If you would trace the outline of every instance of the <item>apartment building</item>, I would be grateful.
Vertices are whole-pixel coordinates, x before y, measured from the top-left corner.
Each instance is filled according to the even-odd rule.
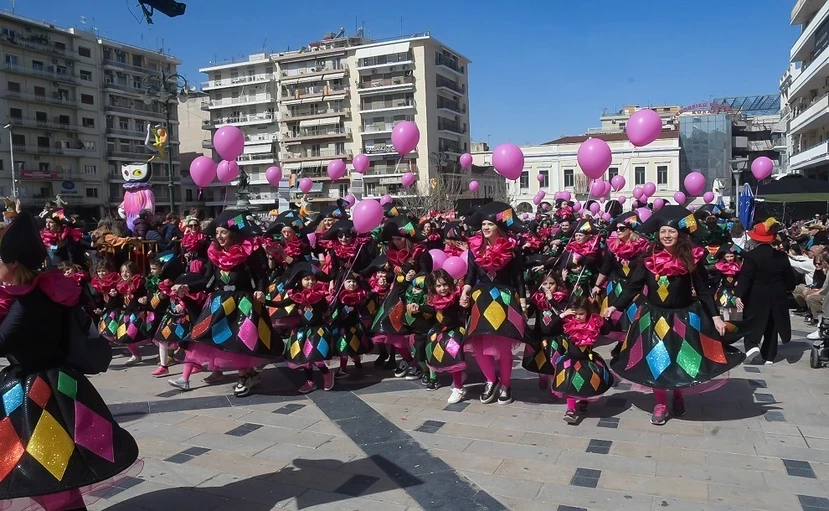
[[[790,63],[781,80],[780,87],[784,117],[788,122],[788,166],[786,171],[824,179],[829,179],[829,96],[829,0],[797,0],[790,14],[790,25],[800,26],[800,34],[790,50]]]
[[[663,128],[673,124],[682,107],[677,105],[653,106],[627,105],[622,107],[619,111],[612,113],[605,112],[600,118],[601,126],[596,128],[589,128],[587,133],[624,133],[627,124],[632,114],[643,108],[649,108],[659,113],[663,123]]]
[[[329,203],[352,192],[359,196],[403,195],[401,176],[408,171],[417,173],[421,188],[440,174],[457,173],[459,155],[469,150],[467,59],[427,34],[374,43],[360,34],[350,38],[341,31],[314,42],[297,51],[249,56],[246,60],[201,68],[211,78],[202,87],[211,96],[207,108],[211,116],[204,126],[211,133],[224,124],[238,125],[246,134],[245,154],[240,160],[250,177],[251,203],[265,206],[295,196],[298,179],[309,176],[315,184],[308,196],[312,203]],[[422,134],[416,150],[401,160],[390,143],[394,124],[404,119],[416,122]],[[352,174],[332,182],[326,172],[328,161],[341,158],[348,163],[358,153],[366,153],[371,163],[366,175]],[[282,167],[285,178],[278,191],[267,185],[263,173],[273,163]],[[220,196],[214,194],[209,206],[225,202],[224,189]],[[227,202],[236,199],[228,192]]]

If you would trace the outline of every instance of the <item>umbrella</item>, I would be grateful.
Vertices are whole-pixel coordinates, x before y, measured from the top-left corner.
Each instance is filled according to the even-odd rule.
[[[738,201],[739,211],[739,219],[743,226],[749,228],[753,225],[752,222],[754,214],[754,201],[755,203],[754,195],[749,184],[745,183],[739,195]]]

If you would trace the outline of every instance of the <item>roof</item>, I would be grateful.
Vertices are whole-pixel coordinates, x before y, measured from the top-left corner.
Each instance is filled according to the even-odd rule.
[[[780,112],[781,107],[779,94],[771,94],[767,95],[725,97],[715,98],[710,102],[725,105],[736,111],[750,116],[776,114]]]
[[[628,140],[627,134],[623,132],[618,133],[592,133],[588,135],[565,136],[548,142],[543,143],[540,145],[550,145],[563,144],[580,143],[585,141],[589,138],[597,138],[607,142],[616,141],[623,141]],[[679,130],[663,130],[660,134],[659,139],[668,139],[679,138]]]

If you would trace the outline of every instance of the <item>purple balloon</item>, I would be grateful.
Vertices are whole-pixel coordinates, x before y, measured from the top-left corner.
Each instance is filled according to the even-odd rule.
[[[621,196],[616,200],[618,201],[620,205],[624,205],[627,199],[626,196]]]
[[[773,173],[774,163],[769,157],[762,156],[752,161],[751,168],[751,172],[758,181],[768,178]]]
[[[467,269],[467,261],[461,257],[455,256],[446,258],[443,264],[443,269],[453,278],[457,280],[465,276]]]
[[[692,196],[698,196],[702,194],[706,184],[705,176],[701,173],[695,170],[687,175],[684,180],[684,185],[687,192]]]
[[[216,150],[221,157],[226,160],[236,160],[242,153],[244,149],[244,133],[238,127],[231,125],[220,127],[213,136],[213,144]]]
[[[364,174],[368,169],[370,165],[369,159],[366,155],[361,153],[353,157],[352,163],[354,170],[360,174]]]
[[[413,173],[409,172],[406,172],[402,177],[402,182],[403,186],[407,188],[413,185],[416,181],[416,177]]]
[[[271,186],[278,186],[282,178],[282,170],[277,166],[272,166],[267,169],[265,175],[266,179]]]
[[[573,204],[573,208],[574,212],[577,212],[581,210],[582,208],[582,204],[578,201],[577,201]]]
[[[705,192],[703,195],[703,201],[707,204],[709,204],[714,200],[715,196],[713,192],[709,191],[710,192]]]
[[[645,207],[641,207],[636,210],[637,214],[637,215],[642,222],[645,222],[652,215],[652,211],[649,209]]]
[[[546,176],[540,173],[537,176],[537,181],[542,182],[546,179]]]
[[[391,204],[393,201],[392,197],[388,194],[386,194],[381,197],[380,201],[379,201],[381,206],[388,204]]]
[[[447,258],[447,256],[443,250],[437,249],[430,249],[429,253],[432,259],[432,271],[442,269],[445,262]]]
[[[606,181],[603,181],[603,185],[604,187],[602,196],[608,196],[611,191],[612,187],[610,183]]]
[[[341,159],[336,159],[329,162],[327,168],[327,172],[329,177],[333,180],[337,180],[343,177],[346,172],[346,166],[345,162]]]
[[[680,191],[678,191],[674,193],[673,197],[675,202],[680,205],[684,205],[687,199],[685,194]]]
[[[492,164],[497,172],[507,179],[516,180],[520,178],[524,165],[524,156],[522,151],[517,145],[510,143],[505,143],[496,147],[492,155]]]
[[[696,206],[694,205],[689,205],[687,209],[692,212],[696,210]]]
[[[391,136],[392,143],[400,156],[405,156],[415,149],[420,139],[420,133],[416,124],[411,121],[399,121],[394,127]]]
[[[477,191],[479,187],[479,183],[476,181],[474,180],[469,183],[468,187],[471,192],[477,192]]]
[[[212,182],[217,177],[217,163],[207,156],[198,156],[190,163],[190,175],[194,182],[199,188],[203,188]]]
[[[473,158],[471,154],[469,153],[465,153],[460,156],[459,161],[460,164],[462,169],[467,169],[471,167],[473,163]]]
[[[618,191],[624,187],[626,183],[626,181],[624,177],[620,175],[615,175],[610,181],[614,191]]]
[[[239,176],[240,170],[236,161],[231,161],[223,160],[218,164],[217,171],[217,176],[219,181],[226,184],[231,182]]]
[[[665,204],[665,200],[661,198],[658,198],[653,201],[654,210],[658,210],[662,208]]]
[[[359,233],[368,233],[380,225],[383,219],[384,215],[383,207],[376,200],[368,199],[364,199],[357,203],[352,209],[352,215],[355,231]]]
[[[348,204],[349,208],[354,206],[356,199],[354,195],[352,194],[348,194],[344,199]]]
[[[642,188],[645,195],[649,197],[653,195],[655,193],[656,189],[656,185],[652,182],[647,182]]]
[[[595,180],[593,183],[590,190],[593,197],[597,198],[603,196],[605,192],[604,181]]]
[[[304,193],[309,193],[313,187],[313,181],[309,178],[302,178],[299,182],[299,189]]]
[[[608,213],[603,213],[601,217],[603,221],[608,221],[612,218],[610,214]]]
[[[563,199],[562,192],[555,192],[553,196],[554,200],[556,200]]]
[[[643,109],[632,114],[626,126],[626,132],[632,144],[639,147],[647,145],[658,138],[662,129],[662,121],[658,113],[650,109]]]
[[[571,200],[572,194],[571,196],[571,192],[567,191],[562,191],[561,194],[561,198],[568,201]]]
[[[600,211],[600,206],[598,202],[594,202],[590,204],[589,211],[594,214],[598,213],[599,209]]]
[[[543,197],[538,194],[536,194],[533,199],[533,203],[537,206],[542,202],[543,198]]]
[[[599,179],[609,167],[612,161],[612,152],[606,141],[596,138],[589,138],[581,144],[577,152],[577,157],[578,163],[582,171],[588,178],[595,179]]]
[[[641,199],[644,195],[644,192],[642,188],[637,186],[638,187],[635,187],[633,191],[633,195],[637,200]]]

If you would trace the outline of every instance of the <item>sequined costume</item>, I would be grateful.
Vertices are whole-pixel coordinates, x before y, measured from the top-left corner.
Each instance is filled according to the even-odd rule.
[[[649,243],[645,238],[641,237],[623,244],[614,232],[608,239],[603,261],[599,273],[607,277],[601,304],[602,311],[611,306],[615,306],[619,297],[628,284],[629,279],[633,271],[641,262],[641,256],[649,248]],[[611,328],[618,336],[623,336],[630,326],[630,321],[624,310],[617,310],[609,320]],[[634,211],[615,218],[610,225],[625,224],[631,229],[641,224]]]
[[[354,291],[347,291],[342,289],[337,297],[337,302],[331,317],[331,324],[334,329],[335,337],[334,347],[337,354],[343,356],[357,356],[369,353],[373,350],[373,343],[366,330],[364,319],[370,312],[370,308],[375,307],[373,298],[363,289],[358,289]]]
[[[135,344],[143,342],[148,339],[146,324],[148,320],[152,323],[155,318],[139,303],[139,299],[147,296],[147,290],[144,284],[144,278],[139,275],[135,275],[129,280],[121,280],[115,285],[123,301],[123,305],[117,312],[117,323],[115,341],[120,344]]]
[[[420,307],[420,312],[434,317],[434,324],[428,332],[426,348],[427,365],[435,372],[447,372],[451,373],[464,370],[466,366],[463,346],[465,341],[467,312],[459,304],[457,295],[451,295],[446,297],[433,296],[428,298],[426,304]]]
[[[550,300],[543,291],[539,290],[529,300],[528,314],[534,317],[534,327],[532,332],[528,337],[522,360],[522,366],[528,371],[544,375],[554,375],[557,361],[565,352],[562,343],[561,319],[559,315],[565,309],[568,298],[568,293],[564,291],[555,291]]]
[[[614,379],[605,362],[601,356],[593,351],[592,346],[597,338],[603,321],[598,315],[592,315],[587,321],[582,322],[571,316],[565,319],[560,326],[562,334],[559,338],[561,343],[562,354],[556,362],[556,373],[552,381],[551,392],[563,397],[590,398],[602,395],[613,385]]]
[[[728,262],[721,260],[715,264],[715,276],[718,276],[714,298],[719,307],[724,308],[735,308],[737,305],[735,292],[738,282],[738,278],[741,265],[737,262]]]

